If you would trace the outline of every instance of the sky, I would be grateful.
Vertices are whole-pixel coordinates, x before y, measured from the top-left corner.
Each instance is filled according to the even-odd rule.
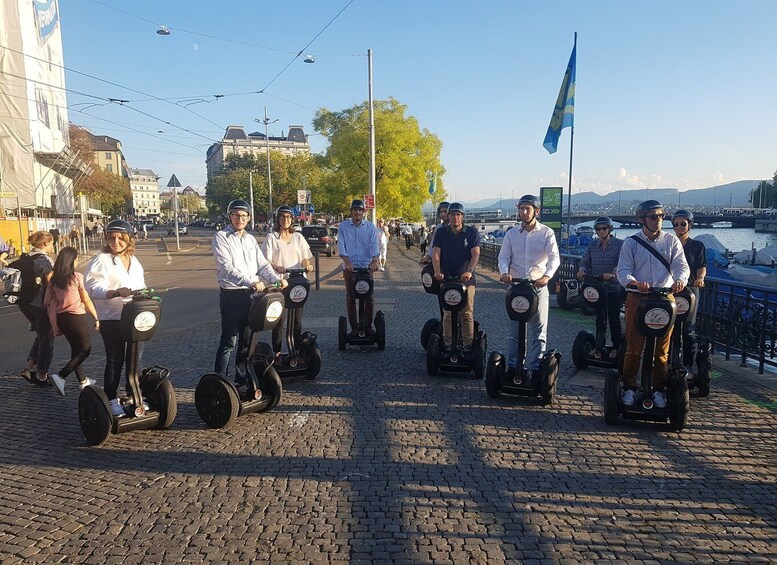
[[[777,19],[777,2],[767,0],[715,1],[563,1],[359,0],[235,1],[59,0],[68,90],[70,121],[121,141],[129,166],[155,170],[163,187],[174,172],[184,186],[205,187],[205,151],[231,124],[262,133],[265,106],[270,120],[269,135],[282,135],[290,125],[303,125],[314,153],[326,151],[326,140],[311,129],[317,109],[341,110],[368,100],[367,48],[372,49],[374,99],[397,98],[426,130],[443,141],[444,184],[451,198],[466,201],[537,193],[540,186],[568,186],[571,129],[564,129],[557,153],[549,155],[542,145],[575,38],[578,31],[576,96],[572,187],[575,192],[654,188],[697,189],[745,179],[771,178],[777,168],[777,104],[777,57],[773,24]],[[170,36],[157,35],[159,24],[171,28]],[[313,65],[302,62],[307,53],[317,58]],[[130,101],[107,104],[107,98]]]

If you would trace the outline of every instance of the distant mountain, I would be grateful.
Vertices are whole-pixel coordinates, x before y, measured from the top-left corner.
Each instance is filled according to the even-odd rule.
[[[672,188],[638,189],[620,190],[603,195],[592,192],[572,193],[571,207],[581,206],[587,208],[604,205],[629,207],[648,199],[657,199],[669,208],[688,207],[694,208],[751,207],[749,200],[752,189],[757,188],[757,182],[752,180],[742,180],[717,186],[682,191]],[[509,198],[489,198],[470,203],[464,203],[467,209],[496,209],[511,210],[514,206],[513,200]],[[566,199],[566,187],[564,196]]]

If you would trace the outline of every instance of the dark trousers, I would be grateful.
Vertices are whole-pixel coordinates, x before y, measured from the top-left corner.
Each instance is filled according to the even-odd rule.
[[[640,370],[640,365],[646,338],[639,333],[637,322],[637,310],[640,299],[640,294],[629,292],[625,303],[626,321],[626,331],[627,347],[624,361],[623,374],[624,388],[637,389],[637,376]],[[653,375],[653,390],[661,390],[669,368],[669,347],[672,333],[671,328],[664,337],[656,339]],[[670,294],[670,299],[675,300]]]
[[[622,304],[619,291],[608,292],[607,296],[608,300],[607,305],[607,317],[599,320],[597,316],[597,329],[600,333],[606,331],[606,323],[609,323],[610,329],[610,334],[613,347],[617,349],[621,339],[622,329],[620,314],[620,309]]]
[[[248,317],[251,301],[250,294],[244,290],[227,291],[223,290],[220,293],[220,307],[222,331],[215,361],[214,371],[227,377],[232,352],[237,345],[237,353],[235,363],[235,381],[244,382],[250,333],[248,325]]]
[[[421,252],[422,256],[425,255],[426,255],[426,251],[428,243],[425,242],[420,244]]]
[[[117,393],[121,378],[121,374],[125,364],[129,365],[130,361],[129,357],[130,353],[130,349],[127,342],[122,339],[120,333],[120,320],[100,320],[100,333],[105,347],[106,363],[104,373],[104,390],[109,400],[117,398]],[[140,365],[144,342],[138,343],[138,368]]]
[[[71,347],[71,359],[58,373],[60,377],[65,378],[74,370],[79,382],[84,382],[87,377],[81,367],[83,362],[88,358],[91,352],[91,344],[86,314],[57,313],[57,324]]]
[[[28,320],[36,334],[36,337],[28,354],[27,359],[36,361],[36,370],[40,373],[47,373],[49,369],[53,356],[54,346],[54,336],[48,316],[47,310],[27,304],[19,304],[19,309]]]
[[[353,288],[353,283],[355,276],[355,272],[344,270],[343,275],[345,281],[346,291],[346,302],[348,319],[352,330],[356,329],[358,325],[357,300]],[[374,305],[374,292],[364,300],[364,312],[366,328],[370,329],[372,324]]]
[[[695,294],[696,300],[696,309],[692,317],[687,320],[685,324],[685,331],[683,337],[683,364],[689,367],[694,364],[697,349],[696,336],[696,317],[700,306],[699,302],[700,298],[700,288],[689,286],[690,290]]]
[[[272,332],[273,351],[276,353],[281,352],[286,334],[286,325],[288,324],[289,312],[285,308],[281,319]],[[295,344],[298,349],[301,343],[303,308],[299,308],[294,311],[296,316],[293,327]]]

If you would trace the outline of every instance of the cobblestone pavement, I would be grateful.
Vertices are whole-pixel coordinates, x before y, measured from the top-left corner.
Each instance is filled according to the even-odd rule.
[[[219,327],[215,318],[182,330],[158,333],[145,350],[146,361],[171,366],[180,409],[172,430],[140,431],[113,436],[102,448],[85,448],[77,417],[75,391],[62,400],[52,392],[32,388],[15,374],[0,377],[2,431],[0,435],[0,561],[4,563],[126,563],[229,562],[313,563],[686,562],[775,562],[777,555],[776,380],[714,357],[715,378],[709,399],[692,399],[690,425],[680,434],[657,425],[633,422],[610,427],[602,421],[602,373],[574,371],[569,352],[574,335],[594,321],[578,313],[551,310],[550,342],[564,354],[558,399],[551,408],[520,398],[489,399],[483,382],[460,376],[428,377],[419,340],[420,327],[436,310],[434,298],[421,292],[416,248],[408,252],[391,242],[387,272],[377,274],[377,297],[387,316],[387,350],[368,348],[337,349],[336,318],[345,310],[341,276],[326,276],[306,307],[306,327],[318,333],[323,356],[323,370],[317,381],[286,380],[283,401],[272,413],[244,416],[229,430],[208,430],[198,418],[192,396],[198,378],[211,368]],[[507,333],[502,286],[486,276],[480,277],[475,312],[489,336],[489,349],[505,348]],[[87,366],[99,374],[101,343]]]

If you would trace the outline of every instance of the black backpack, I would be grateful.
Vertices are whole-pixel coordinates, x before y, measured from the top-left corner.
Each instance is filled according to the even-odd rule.
[[[7,269],[17,269],[20,273],[20,287],[12,289],[6,288],[5,296],[6,295],[9,303],[24,304],[30,304],[35,298],[39,292],[42,284],[42,278],[35,275],[35,266],[33,256],[27,253],[23,253],[19,258],[8,265]]]

